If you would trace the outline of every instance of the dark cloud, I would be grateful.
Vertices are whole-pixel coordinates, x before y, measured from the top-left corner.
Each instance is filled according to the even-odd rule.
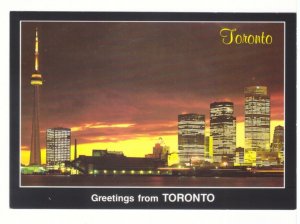
[[[40,66],[45,82],[42,87],[40,108],[41,112],[40,125],[42,130],[57,126],[73,127],[95,122],[118,123],[133,123],[137,125],[131,129],[86,130],[77,133],[79,137],[86,138],[106,137],[111,140],[113,136],[126,137],[144,134],[174,133],[176,126],[169,126],[159,125],[168,122],[176,122],[178,113],[187,112],[196,112],[204,114],[209,118],[209,104],[214,101],[223,100],[232,100],[235,104],[235,113],[240,122],[243,118],[243,88],[252,85],[268,85],[272,100],[272,118],[283,119],[283,24],[256,24],[190,23],[76,23],[22,22],[22,58],[22,145],[29,145],[30,141],[32,108],[32,89],[30,85],[30,76],[33,70],[34,56],[33,58],[35,28],[38,27],[40,36]],[[219,31],[222,27],[237,28],[240,33],[269,34],[273,35],[273,45],[234,45],[226,46],[220,42]],[[146,124],[157,124],[156,130]],[[46,144],[42,133],[42,145]]]

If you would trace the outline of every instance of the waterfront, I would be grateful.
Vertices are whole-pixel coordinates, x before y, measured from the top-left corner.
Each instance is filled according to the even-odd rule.
[[[121,186],[132,187],[283,187],[283,177],[206,177],[184,176],[127,176],[117,175],[113,176],[75,175],[21,175],[21,186],[69,186],[98,187],[113,186],[117,187]]]

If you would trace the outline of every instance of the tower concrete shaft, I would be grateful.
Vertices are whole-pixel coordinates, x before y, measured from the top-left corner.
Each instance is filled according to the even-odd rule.
[[[39,71],[39,45],[38,32],[36,29],[35,44],[35,68],[33,73],[31,76],[31,84],[33,87],[33,112],[32,127],[31,146],[30,161],[30,165],[41,165],[41,159],[40,142],[40,138],[39,117],[39,97],[40,87],[43,83],[42,76]]]
[[[39,86],[34,86],[33,107],[33,111],[32,128],[31,145],[30,164],[33,165],[40,165],[41,163],[40,141],[40,137],[39,120]]]

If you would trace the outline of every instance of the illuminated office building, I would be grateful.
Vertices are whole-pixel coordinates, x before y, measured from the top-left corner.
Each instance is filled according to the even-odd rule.
[[[283,126],[278,125],[278,126],[275,127],[273,137],[273,141],[271,149],[272,152],[279,152],[283,151],[284,147],[284,130]]]
[[[284,127],[279,125],[275,127],[273,137],[273,142],[271,146],[271,152],[277,153],[277,156],[279,160],[279,164],[283,165],[284,163]]]
[[[34,62],[35,68],[33,74],[31,75],[31,79],[30,83],[33,87],[33,108],[32,129],[31,142],[30,161],[30,165],[41,165],[41,159],[40,142],[40,138],[39,117],[39,98],[40,86],[44,85],[43,84],[43,81],[41,73],[39,71],[39,43],[38,32],[36,29],[35,38],[35,64]]]
[[[185,165],[191,165],[195,161],[204,160],[205,153],[204,150],[204,143],[205,121],[205,116],[197,114],[183,114],[178,116],[178,152],[179,160],[180,164]]]
[[[71,131],[69,128],[49,128],[51,129],[47,129],[46,138],[46,157],[47,167],[51,169],[52,168],[65,162],[66,161],[70,161]]]
[[[222,157],[233,158],[235,147],[236,149],[236,119],[233,115],[234,109],[232,102],[215,102],[210,104],[210,134],[213,138],[213,162],[222,162]]]
[[[267,87],[263,86],[253,86],[245,88],[245,151],[254,151],[256,152],[263,151],[267,152],[270,151],[270,96],[269,98]]]

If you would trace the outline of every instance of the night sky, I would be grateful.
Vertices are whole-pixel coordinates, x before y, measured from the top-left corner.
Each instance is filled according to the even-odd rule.
[[[177,135],[177,114],[194,112],[206,115],[207,127],[209,127],[209,103],[227,100],[234,102],[236,120],[241,123],[244,119],[244,98],[243,91],[246,86],[257,85],[267,85],[271,96],[271,120],[283,120],[284,55],[283,40],[283,24],[177,23],[136,23],[68,22],[23,22],[21,26],[21,65],[22,147],[25,150],[30,148],[33,89],[30,85],[30,77],[34,69],[34,43],[35,27],[39,29],[40,49],[40,70],[44,79],[44,84],[41,89],[40,108],[41,148],[45,147],[45,129],[53,127],[65,127],[72,128],[72,137],[78,138],[81,143],[91,143],[100,142],[108,144],[141,137],[152,137]],[[273,38],[273,45],[223,45],[219,33],[221,27],[237,28],[239,33],[270,34]]]

